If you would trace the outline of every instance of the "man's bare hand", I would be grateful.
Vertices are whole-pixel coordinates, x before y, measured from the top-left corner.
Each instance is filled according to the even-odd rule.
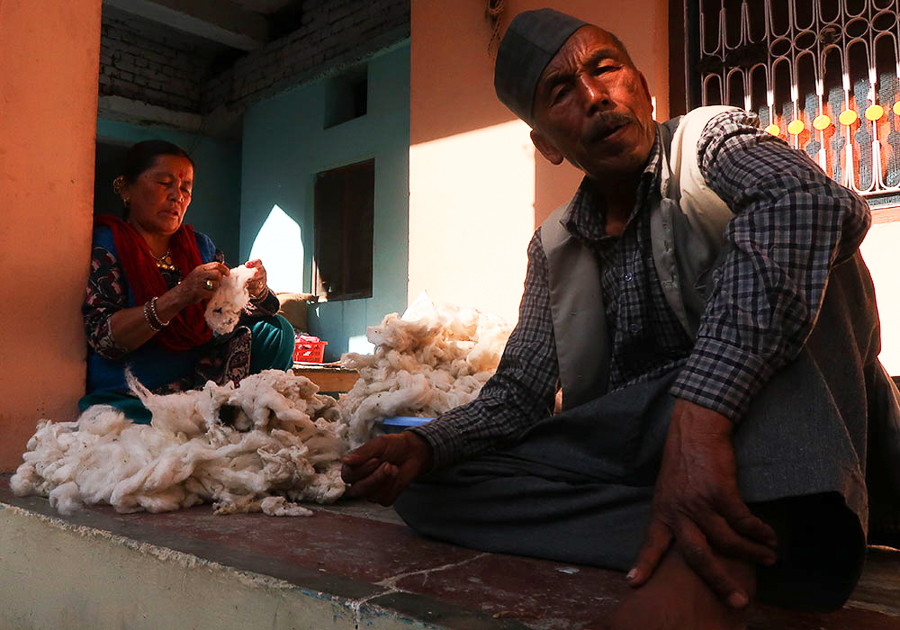
[[[406,431],[399,434],[381,436],[373,439],[345,456],[342,460],[342,479],[350,485],[349,495],[363,497],[386,506],[391,505],[405,488],[423,471],[431,467],[433,457],[431,448],[424,440],[413,433]]]
[[[732,440],[732,422],[723,415],[684,400],[677,400],[663,453],[661,468],[654,493],[651,517],[635,566],[628,576],[632,586],[640,586],[648,580],[673,541],[686,562],[720,597],[736,609],[745,606],[749,600],[748,596],[713,553],[713,549],[722,554],[755,563],[773,564],[777,559],[774,549],[778,541],[774,530],[753,514],[741,498],[737,487],[735,458]]]

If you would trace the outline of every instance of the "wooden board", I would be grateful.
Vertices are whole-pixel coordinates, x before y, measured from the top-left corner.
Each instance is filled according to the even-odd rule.
[[[327,393],[340,393],[349,391],[360,377],[355,370],[349,370],[337,367],[323,366],[295,363],[293,370],[293,374],[304,376],[319,386],[320,392]]]

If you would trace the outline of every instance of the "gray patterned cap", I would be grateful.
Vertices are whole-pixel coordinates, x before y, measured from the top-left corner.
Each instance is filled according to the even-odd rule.
[[[587,23],[556,10],[544,8],[520,13],[513,19],[500,44],[495,65],[494,84],[498,98],[514,113],[533,127],[533,105],[535,92],[541,75],[551,60],[573,33]]]

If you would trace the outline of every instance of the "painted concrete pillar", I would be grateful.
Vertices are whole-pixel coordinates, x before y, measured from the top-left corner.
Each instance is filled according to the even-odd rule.
[[[411,11],[411,58],[409,298],[410,302],[425,288],[436,302],[448,301],[497,313],[514,323],[526,270],[526,248],[536,226],[573,193],[582,175],[570,165],[552,166],[535,151],[529,137],[529,129],[497,100],[493,87],[492,25],[485,16],[488,0],[414,0]],[[609,29],[620,37],[645,75],[657,105],[658,119],[666,120],[668,97],[668,1],[656,0],[628,4],[627,11],[619,0],[507,0],[497,35],[505,31],[514,14],[548,5]]]
[[[27,440],[39,419],[70,420],[76,415],[76,400],[84,392],[85,346],[80,310],[89,265],[101,15],[101,0],[62,2],[55,0],[0,0],[0,229],[0,257],[3,279],[0,309],[0,470],[12,470],[18,465]]]

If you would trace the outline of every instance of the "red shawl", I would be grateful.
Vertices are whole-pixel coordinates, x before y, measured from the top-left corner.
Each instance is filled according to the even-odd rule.
[[[144,238],[129,224],[111,215],[106,214],[95,217],[95,226],[107,226],[112,230],[115,246],[127,280],[135,296],[135,304],[139,306],[155,296],[160,296],[167,291],[168,287]],[[209,341],[213,334],[205,322],[204,313],[207,300],[185,307],[161,332],[154,336],[154,341],[164,349],[175,352],[185,351]],[[183,277],[203,262],[202,261],[193,230],[190,225],[182,224],[170,239],[169,250],[173,263]]]

